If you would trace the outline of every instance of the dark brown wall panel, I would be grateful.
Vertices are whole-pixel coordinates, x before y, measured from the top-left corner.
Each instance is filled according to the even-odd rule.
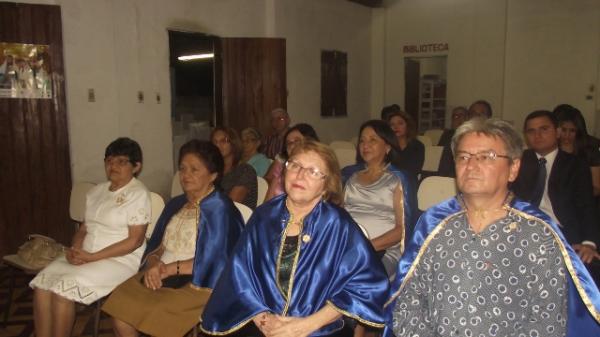
[[[222,92],[222,101],[216,107],[221,110],[218,120],[219,124],[235,128],[239,131],[248,126],[256,127],[264,134],[271,133],[270,118],[270,111],[279,107],[286,108],[287,97],[286,78],[286,48],[284,39],[272,38],[223,38],[217,42],[217,61],[218,69],[217,73],[220,78],[217,82],[217,86]]]
[[[0,254],[14,253],[29,233],[38,233],[48,235],[66,244],[70,242],[74,230],[69,217],[69,197],[71,186],[70,162],[64,76],[61,17],[60,6],[38,5],[0,2],[0,42],[6,42],[49,45],[53,91],[53,99],[28,99],[0,98],[0,142],[2,143],[0,153],[0,189]]]

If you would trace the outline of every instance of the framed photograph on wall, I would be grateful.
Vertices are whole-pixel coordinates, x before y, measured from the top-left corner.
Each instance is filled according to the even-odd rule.
[[[47,99],[52,98],[51,63],[48,45],[41,45],[14,43],[0,42],[0,98],[24,98]]]

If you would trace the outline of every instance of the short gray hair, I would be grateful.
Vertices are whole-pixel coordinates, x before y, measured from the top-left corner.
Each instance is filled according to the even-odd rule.
[[[262,136],[258,130],[252,127],[249,127],[242,130],[241,135],[243,138],[246,134],[247,135],[256,140],[260,142],[262,137]]]
[[[464,136],[471,133],[475,133],[494,138],[498,138],[504,142],[507,151],[507,155],[513,160],[521,158],[523,151],[524,143],[520,133],[508,122],[503,120],[492,118],[493,119],[474,118],[464,123],[459,127],[457,129],[452,139],[451,146],[452,152],[455,153],[460,142]]]

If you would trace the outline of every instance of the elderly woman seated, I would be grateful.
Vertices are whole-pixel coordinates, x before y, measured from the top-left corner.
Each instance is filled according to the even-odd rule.
[[[118,138],[106,148],[104,162],[105,169],[108,181],[96,186],[87,194],[85,219],[73,237],[71,248],[67,249],[66,255],[55,260],[44,269],[29,283],[34,290],[34,314],[36,337],[51,337],[70,336],[75,314],[75,302],[89,304],[107,295],[119,284],[136,273],[144,248],[144,235],[151,216],[150,193],[142,183],[135,178],[142,168],[142,151],[137,142],[128,138]]]
[[[240,213],[228,197],[213,187],[223,172],[223,160],[217,147],[210,143],[197,140],[192,140],[181,147],[179,157],[180,181],[185,194],[174,198],[168,203],[159,219],[145,251],[142,271],[115,289],[104,305],[103,310],[113,317],[114,329],[117,336],[138,336],[138,330],[153,336],[182,336],[196,324],[204,306],[242,230],[243,222]]]
[[[341,186],[339,168],[335,155],[327,146],[313,141],[306,141],[297,145],[286,162],[285,177],[285,193],[260,206],[253,214],[204,311],[201,328],[206,334],[221,335],[237,332],[241,335],[294,336],[347,336],[353,333],[343,322],[342,315],[375,327],[383,327],[383,305],[388,293],[388,281],[383,267],[369,242],[347,212],[338,206],[341,202]]]

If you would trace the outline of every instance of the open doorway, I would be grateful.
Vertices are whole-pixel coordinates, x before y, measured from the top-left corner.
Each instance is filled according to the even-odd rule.
[[[177,158],[180,146],[192,139],[208,140],[211,129],[215,124],[216,117],[215,100],[215,63],[214,53],[216,37],[205,34],[175,31],[169,31],[170,71],[171,93],[171,120],[173,140],[173,157],[175,168],[177,168]]]
[[[405,107],[407,112],[411,114],[417,123],[419,132],[421,133],[430,129],[442,129],[445,127],[446,113],[446,101],[447,81],[446,72],[447,56],[436,56],[434,57],[409,57],[405,58]]]

